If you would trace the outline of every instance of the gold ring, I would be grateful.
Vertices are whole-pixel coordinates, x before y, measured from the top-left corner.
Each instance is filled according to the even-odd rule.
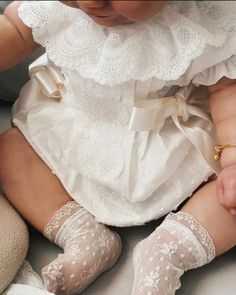
[[[216,161],[220,160],[221,154],[224,149],[230,147],[236,147],[236,144],[217,144],[215,147],[216,152],[214,156],[214,158]]]

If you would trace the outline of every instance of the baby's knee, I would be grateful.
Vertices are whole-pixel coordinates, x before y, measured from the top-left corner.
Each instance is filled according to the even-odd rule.
[[[26,226],[24,222],[6,199],[0,194],[0,256],[0,294],[10,284],[21,265],[26,255],[28,248],[28,231]]]
[[[22,135],[18,129],[16,128],[11,128],[5,131],[0,134],[0,150],[1,152],[5,152],[10,149],[11,149],[13,145],[20,144],[20,142],[22,139]]]
[[[12,173],[12,170],[17,170],[16,167],[16,160],[18,156],[24,152],[24,144],[25,140],[23,136],[18,129],[14,128],[11,128],[7,130],[0,134],[0,164],[1,162],[0,169],[0,187],[1,185],[2,187],[6,180],[10,181]]]

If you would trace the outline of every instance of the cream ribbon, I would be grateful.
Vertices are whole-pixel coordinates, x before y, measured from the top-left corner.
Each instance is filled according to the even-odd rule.
[[[216,174],[218,174],[220,170],[219,163],[214,160],[214,142],[208,133],[198,126],[192,127],[188,127],[182,124],[182,122],[186,122],[190,116],[196,116],[211,123],[209,116],[197,107],[186,103],[186,89],[188,88],[183,87],[173,96],[149,100],[141,100],[136,102],[134,106],[132,115],[130,120],[129,129],[139,132],[153,129],[160,131],[164,123],[166,118],[171,117],[177,127],[195,147],[208,163]],[[15,114],[22,109],[27,109],[27,107],[39,101],[55,99],[59,99],[63,91],[65,91],[64,84],[64,78],[61,72],[60,68],[50,64],[45,54],[30,65],[29,72],[31,78],[29,82],[23,87],[19,97],[13,107],[13,114]]]
[[[12,109],[13,115],[14,115],[21,110],[25,110],[32,105],[45,100],[51,101],[60,99],[62,95],[65,91],[64,82],[64,78],[59,67],[52,65],[48,59],[46,54],[44,54],[35,61],[29,66],[29,74],[31,79],[24,85],[17,100],[14,104]]]
[[[47,97],[57,99],[61,97],[61,93],[64,89],[64,78],[59,68],[55,66],[49,65],[45,65],[47,66],[39,66],[31,68],[29,72],[31,78],[35,78],[39,84],[42,91]]]
[[[171,117],[176,126],[195,147],[211,167],[216,174],[218,174],[220,170],[220,166],[214,159],[214,144],[213,140],[209,134],[199,126],[188,127],[181,122],[187,122],[190,116],[196,116],[211,123],[210,117],[198,107],[186,103],[186,100],[183,89],[176,92],[173,96],[154,99],[137,101],[134,106],[129,125],[129,129],[137,132],[155,129],[158,133],[163,126],[165,121],[168,117]]]

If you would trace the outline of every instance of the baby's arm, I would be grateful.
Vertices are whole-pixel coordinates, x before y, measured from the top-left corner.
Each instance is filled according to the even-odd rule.
[[[18,63],[31,54],[37,46],[33,39],[31,29],[24,25],[18,16],[17,10],[19,5],[19,1],[15,1],[8,6],[5,11],[3,15],[0,15],[0,70],[2,70],[12,66]]]
[[[210,99],[210,106],[212,118],[215,124],[219,144],[236,144],[236,80],[232,80],[227,78],[223,78],[215,84],[209,87]],[[228,147],[224,148],[221,154],[220,159],[222,170],[218,177],[216,186],[217,190],[217,195],[219,200],[223,207],[230,211],[231,214],[236,214],[236,147]]]

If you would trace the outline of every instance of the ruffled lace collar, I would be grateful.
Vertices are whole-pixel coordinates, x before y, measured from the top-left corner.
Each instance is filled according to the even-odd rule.
[[[114,85],[130,80],[147,80],[154,77],[166,81],[175,80],[181,76],[189,66],[192,60],[201,55],[207,46],[221,47],[236,30],[236,3],[232,1],[169,1],[160,14],[145,22],[111,28],[105,28],[97,24],[80,10],[70,8],[55,1],[23,1],[19,9],[19,15],[28,26],[32,27],[35,40],[45,47],[50,59],[55,63],[63,68],[77,71],[81,75],[86,78],[93,79],[101,84]]]

